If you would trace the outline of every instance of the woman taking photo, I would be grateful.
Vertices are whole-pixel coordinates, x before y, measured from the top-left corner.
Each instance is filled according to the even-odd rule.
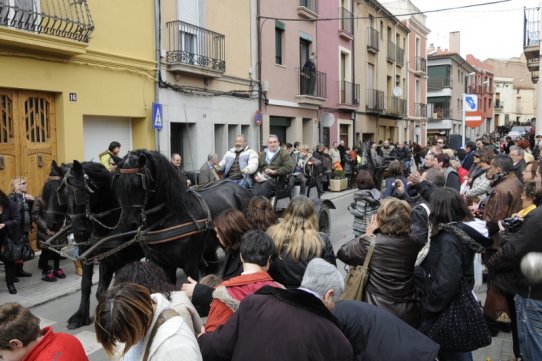
[[[370,273],[362,298],[366,302],[387,310],[412,326],[417,327],[419,323],[419,302],[416,294],[414,278],[414,268],[417,256],[421,246],[409,237],[411,208],[406,201],[391,198],[383,201],[377,214],[373,216],[364,236],[354,239],[341,247],[337,255],[340,260],[351,266],[358,266],[364,263],[372,238],[376,237],[374,251],[369,263]]]
[[[284,218],[281,222],[269,228],[267,232],[275,243],[277,253],[277,257],[271,264],[268,272],[274,280],[287,288],[296,288],[300,286],[304,272],[309,261],[315,258],[322,258],[336,267],[335,257],[330,240],[326,234],[319,232],[316,210],[312,201],[305,196],[300,195],[293,198],[285,211]]]
[[[156,293],[151,295],[148,289],[142,286],[131,283],[124,283],[109,289],[96,307],[95,324],[96,338],[109,356],[117,356],[115,351],[121,348],[121,359],[125,361],[145,361],[202,360],[202,358],[196,338],[182,319],[172,308],[171,304],[163,295]]]
[[[17,280],[16,275],[16,259],[6,250],[12,246],[19,247],[21,238],[20,228],[21,216],[16,204],[10,200],[8,196],[0,189],[0,248],[2,248],[1,261],[4,262],[5,272],[5,278],[10,295],[18,293],[14,285]]]

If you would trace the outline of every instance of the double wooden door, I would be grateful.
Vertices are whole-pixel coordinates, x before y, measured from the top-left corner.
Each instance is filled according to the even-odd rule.
[[[10,180],[16,176],[24,176],[27,181],[27,192],[35,196],[40,195],[45,181],[49,172],[51,161],[56,158],[56,125],[54,95],[50,93],[5,89],[0,88],[0,188],[6,193],[10,193]]]

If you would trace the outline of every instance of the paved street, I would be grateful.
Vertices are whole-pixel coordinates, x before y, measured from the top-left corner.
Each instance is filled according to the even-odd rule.
[[[73,263],[67,260],[63,261],[61,265],[68,276],[66,279],[51,283],[41,281],[36,259],[25,264],[25,269],[33,273],[33,278],[21,278],[17,285],[18,295],[10,295],[7,291],[3,282],[3,274],[0,277],[0,299],[2,303],[16,301],[29,308],[42,320],[42,326],[52,325],[57,332],[67,332],[73,334],[81,340],[90,360],[95,361],[104,361],[108,359],[100,345],[96,343],[93,324],[76,330],[69,330],[65,328],[67,319],[78,307],[80,295],[79,290],[81,277],[75,275]],[[333,201],[337,209],[331,211],[332,226],[331,231],[331,238],[335,252],[343,244],[351,239],[353,235],[351,231],[353,218],[345,209],[352,201],[353,190],[336,193],[326,193],[323,197]],[[486,361],[488,356],[493,361],[508,360],[512,358],[512,346],[511,335],[500,333],[489,347],[479,350],[473,353],[475,361]],[[91,310],[97,307],[94,292],[91,300]],[[344,264],[338,260],[338,267],[344,274]],[[96,272],[93,281],[96,285],[98,276]],[[477,295],[483,300],[483,292]],[[0,270],[3,273],[3,266]],[[93,287],[93,292],[97,288]]]

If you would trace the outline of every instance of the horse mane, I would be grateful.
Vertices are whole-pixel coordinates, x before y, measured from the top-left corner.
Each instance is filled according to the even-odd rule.
[[[99,184],[100,186],[105,185],[110,185],[112,177],[113,177],[112,173],[107,170],[101,163],[93,162],[83,162],[82,165],[86,173],[92,181]]]
[[[118,167],[125,168],[143,168],[152,179],[147,186],[153,189],[155,198],[158,203],[163,202],[170,211],[177,213],[185,209],[185,201],[186,185],[182,183],[178,172],[166,157],[157,151],[151,151],[144,149],[140,149],[129,152]]]

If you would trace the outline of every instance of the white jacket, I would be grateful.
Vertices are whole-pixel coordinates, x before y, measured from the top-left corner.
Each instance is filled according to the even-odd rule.
[[[180,316],[176,316],[169,319],[158,328],[151,345],[149,352],[148,361],[202,361],[202,357],[196,337]],[[143,340],[139,342],[129,349],[122,359],[124,361],[142,361],[148,340],[149,334],[154,326],[159,314],[164,310],[172,307],[171,303],[161,294],[152,294],[151,297],[156,303],[156,307],[152,323],[147,334]]]

